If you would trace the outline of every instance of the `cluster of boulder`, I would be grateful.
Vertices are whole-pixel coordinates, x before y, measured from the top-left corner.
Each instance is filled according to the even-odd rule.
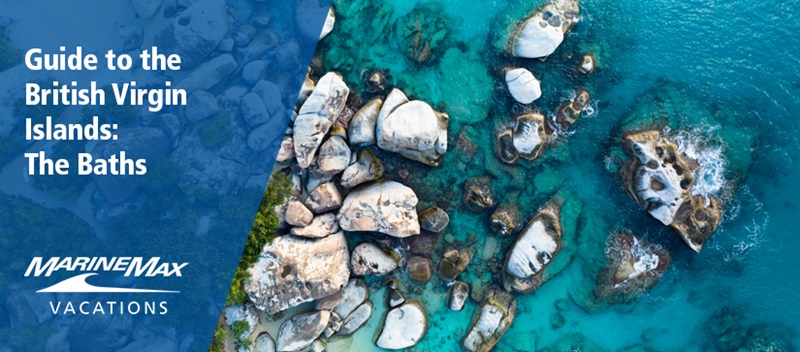
[[[597,299],[611,304],[618,303],[626,303],[634,299],[640,294],[652,288],[667,270],[671,257],[668,251],[661,246],[645,241],[630,233],[622,232],[613,234],[609,239],[606,254],[607,259],[606,268],[599,274],[594,294]]]
[[[698,167],[697,163],[679,152],[676,143],[658,131],[646,131],[625,136],[625,147],[631,158],[628,166],[626,183],[630,196],[652,216],[663,224],[675,230],[687,245],[697,252],[701,250],[704,243],[716,229],[722,219],[718,202],[713,196],[692,195],[692,187],[695,182],[694,170]]]

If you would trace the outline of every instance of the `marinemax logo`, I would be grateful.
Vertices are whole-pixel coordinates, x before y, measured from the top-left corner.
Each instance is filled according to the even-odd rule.
[[[182,277],[182,271],[189,263],[165,262],[159,257],[154,257],[147,259],[140,257],[51,257],[47,259],[40,257],[33,257],[24,275],[26,277],[48,277],[57,272],[73,272],[77,274],[50,286],[35,292],[42,293],[179,293],[179,291],[158,289],[133,288],[91,284],[86,280],[96,276],[114,274],[126,277]],[[85,315],[106,314],[167,314],[167,301],[114,301],[110,300],[90,301],[65,301],[51,301],[50,306],[53,314],[81,314]],[[69,296],[58,296],[65,298]]]

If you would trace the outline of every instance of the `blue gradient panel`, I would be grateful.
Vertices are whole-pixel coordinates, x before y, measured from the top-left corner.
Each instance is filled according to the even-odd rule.
[[[207,350],[279,147],[317,42],[329,4],[312,4],[312,11],[299,11],[293,1],[180,0],[152,1],[1,1],[0,6],[0,203],[0,351],[202,351]],[[25,105],[26,83],[38,83],[43,89],[76,81],[76,88],[89,88],[92,81],[107,93],[105,106]],[[112,140],[33,140],[26,138],[27,119],[45,135],[59,128],[54,124],[77,124],[82,127],[114,123]],[[99,59],[98,70],[31,71],[25,65],[25,53],[32,48],[42,48],[31,59],[45,61],[46,54],[63,54],[67,65],[79,45],[83,56],[94,53]],[[157,90],[175,99],[168,89],[185,89],[186,105],[149,105],[147,92],[144,104],[115,104],[112,83],[139,89]],[[145,175],[79,175],[78,154],[109,161],[107,173],[122,156],[133,161],[126,171],[141,171],[134,160],[146,159]],[[29,175],[29,162],[24,153],[39,153],[69,160],[69,175]],[[180,55],[180,70],[143,70],[138,63],[139,52],[154,47],[163,55]],[[104,55],[110,49],[135,59],[131,70],[107,70]],[[61,58],[57,55],[47,58],[52,65]]]

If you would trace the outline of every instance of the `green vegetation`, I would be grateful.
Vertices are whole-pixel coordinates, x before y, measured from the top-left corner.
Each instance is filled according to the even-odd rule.
[[[275,206],[283,203],[285,199],[291,195],[292,189],[292,182],[288,175],[281,173],[276,173],[271,178],[266,191],[264,193],[250,233],[244,249],[229,292],[226,300],[226,304],[243,304],[247,297],[243,284],[249,276],[248,270],[257,260],[263,247],[275,237],[277,232],[278,220],[274,212]]]
[[[17,48],[7,35],[6,28],[0,26],[0,72],[22,63],[23,53],[18,47]]]
[[[208,351],[211,352],[225,352],[225,342],[228,337],[226,330],[220,326],[218,326],[215,331],[210,345]]]
[[[203,146],[211,150],[215,150],[220,148],[232,138],[233,132],[230,121],[226,115],[222,113],[219,113],[198,123],[197,128]]]
[[[250,330],[250,326],[249,323],[243,320],[242,320],[234,322],[231,328],[231,335],[236,339],[241,339],[246,337],[247,336],[242,336]]]

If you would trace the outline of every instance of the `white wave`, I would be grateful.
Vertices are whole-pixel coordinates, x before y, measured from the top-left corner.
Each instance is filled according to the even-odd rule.
[[[691,159],[696,161],[699,166],[695,173],[695,183],[691,190],[694,196],[703,196],[706,200],[708,206],[708,195],[719,196],[722,190],[727,183],[725,172],[727,165],[727,161],[724,156],[724,144],[720,141],[715,139],[709,140],[707,136],[719,127],[708,126],[690,131],[679,131],[674,134],[673,139],[676,142],[679,152]]]

